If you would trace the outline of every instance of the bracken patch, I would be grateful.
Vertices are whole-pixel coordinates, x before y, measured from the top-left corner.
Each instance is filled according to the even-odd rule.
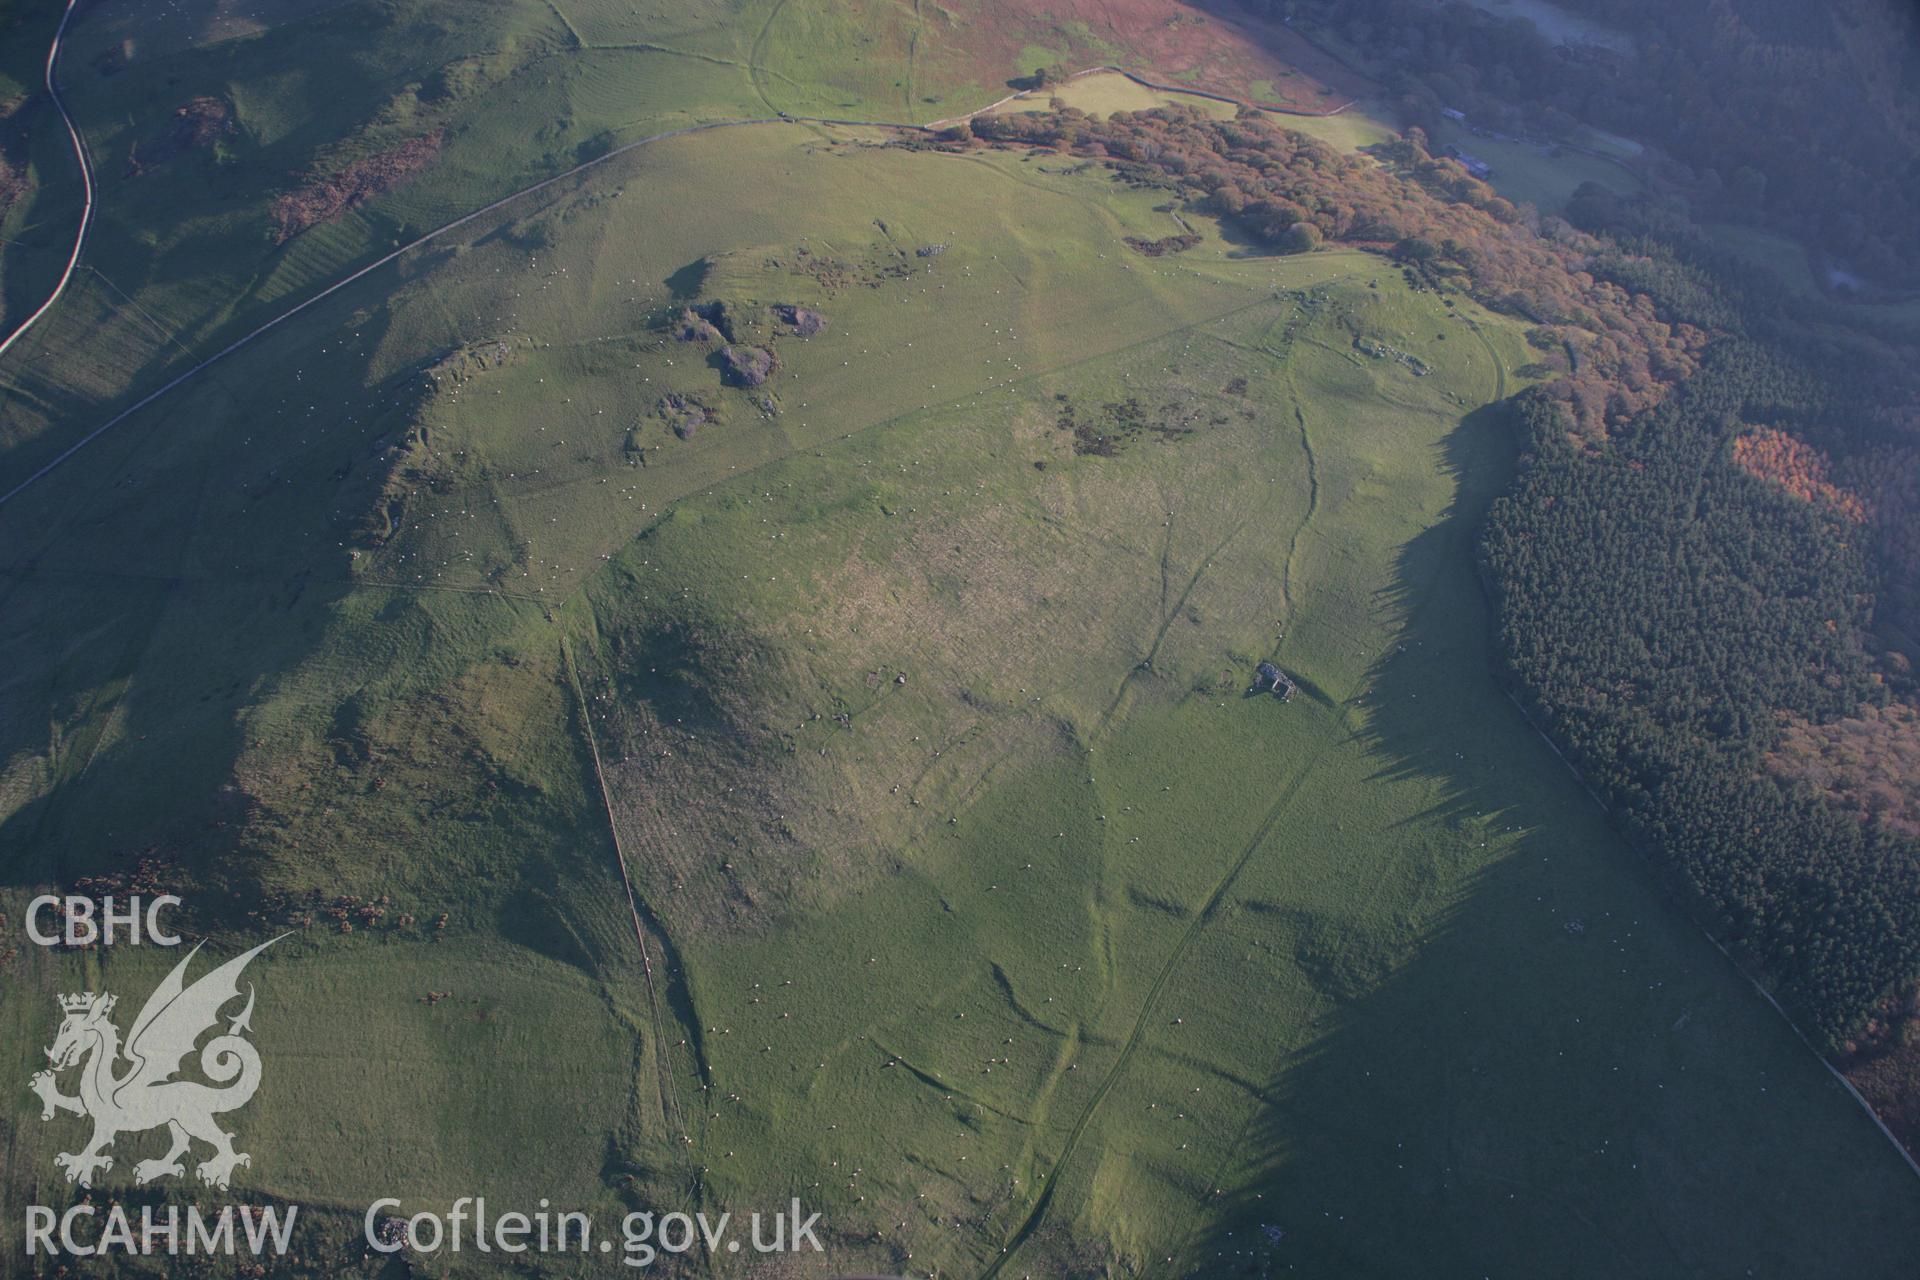
[[[351,163],[331,175],[312,178],[298,188],[279,197],[272,208],[276,243],[284,243],[319,223],[329,221],[379,195],[399,187],[431,163],[445,144],[446,134],[443,128]]]

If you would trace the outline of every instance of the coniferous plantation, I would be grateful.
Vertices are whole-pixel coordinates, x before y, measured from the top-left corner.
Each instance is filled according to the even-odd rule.
[[[1514,409],[1526,443],[1516,486],[1490,513],[1482,550],[1499,606],[1499,638],[1523,701],[1634,836],[1694,902],[1707,922],[1833,1047],[1857,1034],[1920,967],[1920,843],[1841,813],[1811,789],[1769,777],[1762,759],[1779,744],[1785,715],[1826,723],[1887,702],[1890,693],[1860,642],[1873,617],[1874,582],[1865,548],[1839,515],[1797,499],[1732,462],[1735,435],[1783,379],[1764,350],[1742,344],[1714,352],[1668,402],[1622,426],[1601,449],[1587,453],[1570,441],[1560,408],[1540,393],[1523,394]]]

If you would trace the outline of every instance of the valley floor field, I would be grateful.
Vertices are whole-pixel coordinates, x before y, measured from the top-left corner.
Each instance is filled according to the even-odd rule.
[[[1074,156],[913,151],[869,130],[775,123],[669,137],[486,216],[395,264],[391,286],[342,288],[139,414],[0,510],[0,824],[6,905],[153,848],[226,941],[292,924],[300,933],[256,962],[267,1085],[241,1121],[257,1158],[247,1190],[308,1204],[341,1240],[375,1195],[439,1209],[456,1193],[617,1208],[820,1209],[830,1251],[793,1274],[1032,1275],[1904,1275],[1920,1239],[1920,1194],[1870,1122],[1664,894],[1494,684],[1470,546],[1484,505],[1505,485],[1515,443],[1497,407],[1528,359],[1520,325],[1417,287],[1382,257],[1348,250],[1275,258]],[[1,1070],[24,1080],[51,1036],[60,990],[150,985],[160,960],[30,955],[0,969]],[[73,1136],[18,1101],[0,1117],[7,1231],[25,1203],[61,1194],[50,1156]],[[1290,702],[1246,690],[1268,658],[1300,682]],[[1200,243],[1159,257],[1132,249],[1192,225]],[[568,25],[591,47],[595,7],[570,4]]]

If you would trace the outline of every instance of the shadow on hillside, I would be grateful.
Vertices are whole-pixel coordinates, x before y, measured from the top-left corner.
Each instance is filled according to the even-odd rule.
[[[123,873],[148,856],[197,876],[246,859],[235,841],[249,814],[234,775],[246,748],[241,719],[262,693],[312,659],[326,625],[352,590],[347,525],[376,503],[385,474],[376,444],[401,425],[397,414],[356,415],[352,401],[394,402],[419,378],[411,371],[379,379],[366,360],[334,357],[319,388],[301,380],[315,321],[303,321],[271,336],[229,368],[217,369],[133,418],[0,510],[0,545],[6,548],[0,654],[11,661],[10,705],[0,719],[0,761],[48,755],[58,782],[0,822],[0,883],[71,885],[78,877]],[[241,369],[273,371],[270,386],[299,386],[305,415],[296,447],[277,416],[263,422],[261,384],[237,391],[228,379]],[[360,324],[367,351],[379,351],[388,335],[385,312]],[[82,421],[103,417],[110,407],[96,404],[75,415]],[[339,314],[318,321],[334,337]]]
[[[1196,1189],[1210,1223],[1183,1252],[1184,1276],[1595,1276],[1902,1274],[1920,1240],[1920,1208],[1904,1172],[1805,1052],[1658,888],[1495,684],[1489,662],[1489,613],[1470,558],[1487,503],[1507,482],[1512,459],[1504,410],[1495,405],[1470,416],[1448,438],[1443,462],[1460,487],[1447,516],[1403,549],[1386,603],[1413,617],[1405,650],[1387,654],[1371,672],[1370,717],[1360,740],[1379,763],[1375,778],[1423,781],[1436,798],[1391,861],[1448,885],[1416,951],[1373,989],[1338,1003],[1307,1049],[1279,1063],[1223,1181],[1243,1190]],[[1512,842],[1460,884],[1457,871],[1480,858],[1479,843]]]
[[[1265,259],[1283,256],[1272,243],[1258,236],[1243,218],[1214,213],[1202,203],[1190,202],[1184,208],[1189,216],[1211,217],[1215,228],[1222,240],[1229,246],[1226,256],[1232,259]]]
[[[531,606],[468,593],[366,588],[352,558],[370,553],[355,528],[381,505],[424,381],[417,365],[377,372],[370,356],[389,347],[389,310],[356,315],[327,304],[139,416],[0,511],[0,671],[0,762],[28,774],[48,759],[56,782],[0,819],[0,887],[177,892],[187,901],[179,924],[193,934],[274,928],[341,895],[393,898],[380,929],[409,913],[418,921],[405,935],[427,941],[441,912],[587,970],[633,940],[613,897],[614,862],[587,787],[590,766],[565,694],[538,704],[569,708],[538,763],[500,762],[454,721],[466,711],[433,682],[457,680],[483,661],[518,669],[524,656],[500,657]]]

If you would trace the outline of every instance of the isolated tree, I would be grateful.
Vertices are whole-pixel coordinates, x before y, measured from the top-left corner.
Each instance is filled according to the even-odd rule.
[[[1394,248],[1394,256],[1399,260],[1416,264],[1424,264],[1432,262],[1441,255],[1440,247],[1427,238],[1419,236],[1409,236],[1399,241]]]
[[[1323,238],[1318,228],[1310,222],[1300,221],[1292,224],[1282,235],[1279,242],[1280,247],[1285,253],[1294,254],[1310,252],[1321,245]]]

